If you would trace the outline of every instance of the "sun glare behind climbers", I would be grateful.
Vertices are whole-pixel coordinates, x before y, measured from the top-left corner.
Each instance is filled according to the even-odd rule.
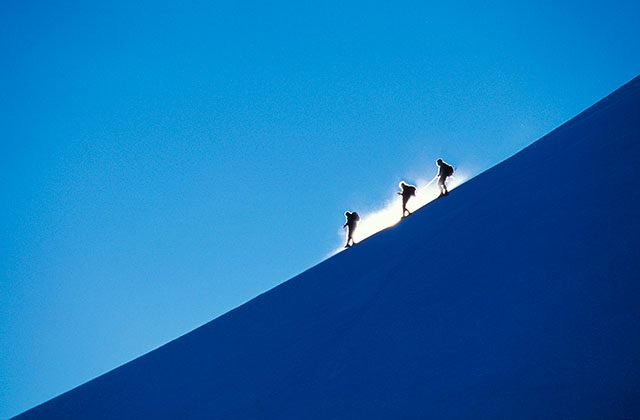
[[[361,212],[361,219],[357,226],[354,236],[355,241],[359,242],[378,232],[394,225],[401,220],[402,206],[402,200],[400,196],[396,195],[393,199],[387,201],[382,209],[369,213]],[[412,212],[424,206],[438,197],[439,191],[436,180],[429,184],[429,181],[420,180],[416,184],[417,187],[416,196],[411,198],[407,204],[408,210]],[[447,187],[450,192],[469,178],[463,173],[456,171],[455,175],[447,179]],[[339,232],[344,243],[345,230]],[[335,251],[337,252],[343,250],[342,246]]]

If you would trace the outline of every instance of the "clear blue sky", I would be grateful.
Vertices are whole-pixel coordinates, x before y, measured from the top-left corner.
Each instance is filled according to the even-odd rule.
[[[185,333],[317,263],[342,243],[341,228],[347,208],[367,215],[392,197],[399,181],[429,180],[435,173],[434,159],[443,157],[468,176],[479,173],[523,148],[640,73],[640,4],[636,2],[483,2],[473,3],[271,2],[267,5],[212,2],[112,1],[83,5],[72,2],[8,1],[0,3],[0,133],[1,137],[0,314],[0,418],[10,417],[130,360]],[[541,183],[552,181],[548,174],[540,174]]]

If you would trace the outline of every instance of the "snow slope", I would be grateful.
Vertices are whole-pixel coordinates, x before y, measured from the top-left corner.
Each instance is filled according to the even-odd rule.
[[[335,256],[231,312],[166,345],[23,414],[17,419],[420,419],[505,418],[534,419],[605,419],[640,418],[640,183],[637,172],[640,155],[640,77],[516,155],[452,191],[450,196],[429,204],[404,221]]]

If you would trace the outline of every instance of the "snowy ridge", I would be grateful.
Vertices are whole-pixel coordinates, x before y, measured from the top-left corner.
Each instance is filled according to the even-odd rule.
[[[637,172],[640,149],[640,77],[636,79],[511,158],[455,189],[449,196],[431,203],[396,225],[377,234],[211,322],[162,347],[16,417],[22,419],[424,419],[491,418],[550,419],[640,418],[640,179]]]

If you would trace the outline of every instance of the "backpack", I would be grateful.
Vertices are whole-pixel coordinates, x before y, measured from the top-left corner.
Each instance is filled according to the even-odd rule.
[[[351,220],[356,221],[354,222],[358,222],[360,219],[360,218],[357,212],[352,212],[351,215]]]
[[[454,172],[454,168],[450,165],[447,164],[443,162],[442,165],[442,175],[446,177],[447,177],[451,176]]]

